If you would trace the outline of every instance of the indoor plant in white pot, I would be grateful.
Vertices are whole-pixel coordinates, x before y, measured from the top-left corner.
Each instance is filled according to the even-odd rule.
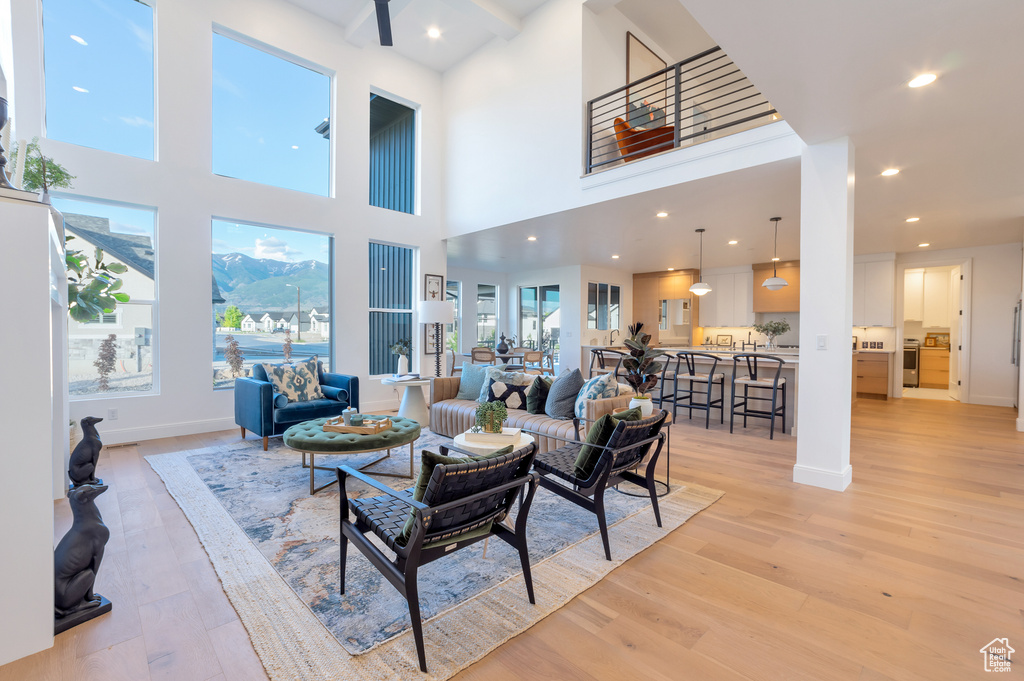
[[[412,349],[411,340],[406,338],[398,341],[390,347],[391,353],[399,355],[397,371],[397,375],[403,375],[409,373],[409,359]]]
[[[654,361],[656,357],[663,355],[664,351],[651,349],[648,344],[651,338],[650,334],[641,333],[643,324],[639,322],[629,327],[631,337],[624,341],[625,346],[630,350],[630,357],[622,359],[622,365],[625,371],[625,380],[635,389],[636,395],[630,402],[630,409],[640,405],[642,416],[647,417],[653,413],[653,404],[650,396],[646,393],[657,384],[661,367],[660,363]]]

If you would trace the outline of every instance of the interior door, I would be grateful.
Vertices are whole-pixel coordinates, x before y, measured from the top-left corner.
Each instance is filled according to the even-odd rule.
[[[960,366],[961,358],[960,345],[962,336],[961,329],[963,319],[961,301],[961,267],[957,266],[951,271],[950,280],[950,356],[949,379],[949,389],[951,397],[959,401],[961,399],[960,392]]]

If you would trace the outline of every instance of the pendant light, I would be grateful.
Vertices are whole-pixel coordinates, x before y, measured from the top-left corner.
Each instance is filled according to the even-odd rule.
[[[712,289],[710,285],[702,281],[702,245],[704,228],[699,228],[695,230],[700,236],[700,256],[698,274],[698,282],[694,283],[689,289],[690,292],[698,296],[702,296],[712,291]]]
[[[779,260],[777,256],[777,244],[778,222],[783,218],[779,217],[774,217],[770,219],[774,223],[775,231],[773,257],[773,276],[765,280],[761,285],[771,291],[777,291],[787,286],[788,282],[777,275],[777,268],[776,264]]]

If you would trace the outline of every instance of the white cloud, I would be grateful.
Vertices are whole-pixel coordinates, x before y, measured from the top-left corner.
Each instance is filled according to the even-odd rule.
[[[256,238],[255,255],[256,258],[264,258],[294,262],[301,260],[302,252],[292,248],[284,241],[275,237],[271,237],[262,239]]]

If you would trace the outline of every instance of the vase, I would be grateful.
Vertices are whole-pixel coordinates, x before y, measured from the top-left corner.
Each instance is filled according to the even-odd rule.
[[[774,351],[776,347],[775,341],[775,337],[768,337],[764,345],[764,349],[767,351]]]
[[[509,352],[509,348],[506,337],[502,333],[499,339],[500,341],[496,348],[497,354],[506,354]]]
[[[399,355],[397,370],[397,375],[403,375],[409,373],[409,360],[408,356],[404,355]]]
[[[649,396],[643,397],[633,397],[628,405],[631,409],[633,408],[640,407],[642,416],[646,418],[653,413],[653,402]]]

